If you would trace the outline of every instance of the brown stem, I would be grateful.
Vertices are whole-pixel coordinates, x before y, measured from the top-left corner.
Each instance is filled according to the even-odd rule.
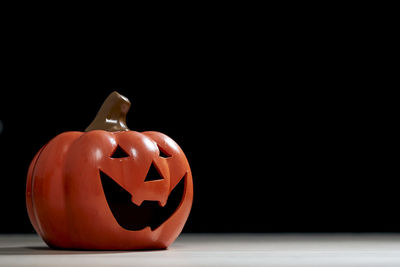
[[[129,109],[131,105],[130,101],[125,97],[114,91],[108,96],[102,105],[97,114],[95,118],[90,125],[86,128],[85,132],[93,130],[104,130],[112,132],[119,131],[129,131],[129,130],[126,124],[126,116]]]

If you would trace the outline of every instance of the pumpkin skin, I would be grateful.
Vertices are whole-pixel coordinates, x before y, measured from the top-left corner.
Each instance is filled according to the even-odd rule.
[[[189,164],[181,148],[170,137],[158,132],[115,131],[93,130],[86,132],[65,132],[52,139],[36,154],[29,168],[27,178],[26,201],[29,218],[36,231],[50,247],[59,248],[109,250],[165,249],[178,237],[189,215],[193,198],[193,189],[192,176]],[[154,229],[148,227],[134,231],[123,228],[117,221],[108,204],[100,176],[100,171],[104,172],[120,186],[131,194],[133,203],[139,206],[145,201],[158,201],[162,207],[167,204],[170,193],[180,182],[184,182],[184,190],[179,205],[169,218]],[[144,181],[152,163],[164,179],[149,181]],[[128,155],[122,158],[112,158],[113,153],[119,145]],[[160,156],[160,150],[169,155],[165,158]]]

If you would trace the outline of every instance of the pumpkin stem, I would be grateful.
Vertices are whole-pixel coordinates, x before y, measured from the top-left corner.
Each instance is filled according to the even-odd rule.
[[[100,108],[95,118],[90,125],[86,128],[85,132],[93,130],[104,130],[112,132],[119,131],[129,131],[129,130],[126,124],[126,116],[129,109],[131,105],[130,101],[125,97],[114,91],[108,96]]]

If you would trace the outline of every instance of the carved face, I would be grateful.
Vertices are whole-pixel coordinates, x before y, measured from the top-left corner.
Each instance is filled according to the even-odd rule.
[[[104,167],[99,169],[100,176],[106,200],[111,211],[118,224],[125,229],[133,231],[142,230],[148,226],[153,231],[163,224],[177,209],[181,203],[185,187],[185,178],[187,171],[180,175],[176,176],[173,171],[173,184],[171,187],[171,181],[169,161],[173,161],[180,152],[176,144],[171,139],[167,139],[164,135],[164,141],[159,144],[151,139],[136,133],[125,136],[120,135],[116,137],[122,140],[126,139],[123,145],[117,144],[111,155],[103,160]]]
[[[28,174],[27,195],[28,212],[36,230],[50,246],[69,248],[108,249],[131,249],[164,248],[173,242],[181,231],[190,211],[193,195],[191,171],[184,153],[174,141],[165,135],[157,132],[145,132],[141,133],[133,131],[109,132],[101,130],[94,130],[86,133],[76,132],[66,132],[54,138],[40,151],[33,161]]]

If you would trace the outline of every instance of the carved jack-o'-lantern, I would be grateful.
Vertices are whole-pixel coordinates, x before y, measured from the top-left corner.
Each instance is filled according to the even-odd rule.
[[[192,174],[187,160],[182,150],[170,137],[158,132],[139,132],[131,131],[127,128],[125,118],[130,106],[129,100],[114,91],[103,104],[95,119],[85,132],[65,132],[52,139],[35,156],[28,170],[26,198],[28,215],[36,231],[50,247],[62,248],[114,250],[153,249],[167,248],[179,235],[190,212],[193,196]]]

